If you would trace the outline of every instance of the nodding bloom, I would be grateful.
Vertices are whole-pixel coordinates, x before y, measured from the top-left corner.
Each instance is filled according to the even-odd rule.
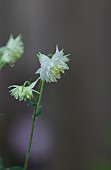
[[[24,46],[21,35],[18,36],[14,39],[13,35],[10,35],[10,37],[6,45],[6,46],[0,48],[0,68],[2,68],[6,65],[9,64],[10,66],[14,66],[16,61],[21,57],[24,51]]]
[[[35,72],[39,74],[40,74],[41,79],[45,81],[50,83],[53,82],[57,82],[57,79],[60,79],[61,77],[60,73],[64,73],[64,70],[68,70],[69,68],[67,64],[67,63],[69,60],[68,56],[70,55],[68,54],[69,55],[64,55],[64,54],[63,50],[59,51],[58,46],[56,46],[56,51],[54,55],[53,54],[52,58],[49,58],[49,57],[45,55],[40,53],[37,55],[39,59],[40,65],[41,63],[41,68],[40,68]]]
[[[15,97],[13,98],[20,100],[18,101],[22,101],[23,99],[23,101],[30,100],[34,98],[33,92],[40,93],[38,92],[33,89],[35,86],[37,82],[37,79],[36,81],[32,83],[28,86],[26,86],[24,85],[28,82],[26,81],[23,86],[15,85],[9,86],[9,88],[13,88],[9,91],[11,95],[11,96]]]

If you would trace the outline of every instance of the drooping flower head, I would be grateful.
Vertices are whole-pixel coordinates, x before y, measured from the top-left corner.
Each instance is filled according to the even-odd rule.
[[[21,35],[18,36],[14,39],[13,35],[10,35],[10,37],[6,45],[6,46],[0,48],[0,68],[1,68],[8,64],[11,66],[14,66],[16,61],[21,57],[24,51],[24,46]]]
[[[41,65],[41,69],[40,67],[36,72],[36,73],[40,74],[41,79],[45,81],[50,83],[51,82],[57,82],[57,80],[61,78],[61,75],[59,74],[64,73],[64,70],[68,70],[69,68],[67,64],[67,63],[69,60],[68,56],[70,55],[68,54],[69,55],[64,55],[64,54],[63,50],[59,51],[58,46],[56,46],[56,51],[54,55],[53,54],[52,58],[49,58],[49,57],[45,55],[40,53],[37,55],[39,59]]]
[[[19,100],[20,101],[24,100],[24,101],[33,99],[34,97],[33,92],[39,93],[33,89],[35,86],[37,82],[37,79],[36,81],[32,83],[28,86],[26,86],[24,85],[28,82],[26,81],[23,86],[15,85],[9,86],[9,88],[12,88],[10,91],[11,96],[15,97],[14,98]]]

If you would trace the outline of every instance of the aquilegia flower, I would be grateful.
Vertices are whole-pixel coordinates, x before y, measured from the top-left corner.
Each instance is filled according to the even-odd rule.
[[[24,47],[21,35],[17,36],[14,40],[13,35],[10,35],[10,37],[6,45],[6,46],[0,48],[0,68],[1,68],[8,64],[11,66],[14,66],[16,61],[21,57],[24,51]]]
[[[36,81],[32,83],[28,86],[26,86],[24,85],[28,82],[26,81],[23,86],[15,85],[9,86],[9,88],[14,88],[10,90],[11,97],[12,95],[14,98],[19,100],[20,101],[24,100],[24,101],[33,99],[34,98],[33,93],[34,92],[39,93],[37,91],[33,89],[35,86],[37,82],[37,79]]]
[[[49,58],[49,57],[45,55],[40,53],[37,55],[39,59],[41,65],[41,69],[40,67],[36,72],[36,73],[40,74],[41,79],[45,81],[50,83],[51,82],[57,82],[57,79],[60,79],[61,77],[60,73],[64,73],[64,70],[68,70],[69,68],[67,64],[68,60],[69,62],[69,57],[68,59],[69,53],[68,55],[64,55],[64,54],[63,50],[59,51],[58,46],[56,46],[56,51],[54,55],[53,54],[52,58]]]

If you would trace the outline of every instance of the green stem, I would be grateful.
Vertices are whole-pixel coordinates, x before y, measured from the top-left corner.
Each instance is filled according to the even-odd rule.
[[[36,105],[34,113],[32,119],[32,125],[31,129],[29,142],[28,147],[28,148],[27,152],[24,166],[24,170],[27,170],[28,165],[29,161],[30,154],[31,148],[33,137],[35,125],[36,120],[40,105],[42,96],[43,89],[44,85],[44,81],[41,80],[40,82],[40,86],[39,90],[40,94],[38,96],[37,101],[37,105]]]

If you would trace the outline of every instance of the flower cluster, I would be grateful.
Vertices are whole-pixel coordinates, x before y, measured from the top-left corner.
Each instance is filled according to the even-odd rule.
[[[57,79],[60,79],[61,77],[60,73],[64,73],[64,70],[68,70],[69,68],[67,64],[66,63],[70,60],[68,59],[69,53],[68,55],[64,55],[64,54],[63,50],[59,51],[58,46],[56,46],[56,51],[54,55],[53,54],[52,58],[49,58],[49,57],[45,55],[40,53],[37,55],[39,59],[41,65],[41,69],[40,67],[36,72],[36,73],[40,74],[41,79],[45,81],[50,83],[51,82],[57,82]]]
[[[14,88],[10,90],[11,97],[12,95],[14,98],[19,100],[20,101],[24,100],[24,101],[33,99],[34,95],[33,97],[33,92],[39,93],[33,89],[35,86],[37,82],[37,79],[36,81],[32,83],[28,86],[26,86],[24,85],[28,82],[26,81],[23,86],[15,85],[9,86],[9,88]]]
[[[6,45],[6,46],[0,48],[0,69],[2,69],[5,65],[9,64],[10,66],[14,66],[16,61],[21,57],[24,51],[24,46],[23,44],[21,35],[18,36],[14,39],[13,35],[10,35],[10,37]]]
[[[61,73],[64,73],[64,71],[69,69],[67,63],[69,60],[68,56],[70,55],[64,55],[64,54],[63,50],[59,51],[58,46],[56,46],[56,50],[55,54],[50,57],[40,53],[37,55],[39,59],[41,66],[36,72],[38,74],[40,74],[40,77],[34,82],[27,86],[25,86],[26,82],[25,82],[23,86],[13,85],[8,88],[13,88],[10,90],[11,96],[12,96],[20,101],[24,100],[24,101],[33,99],[33,92],[39,93],[33,89],[40,78],[43,82],[45,81],[50,83],[53,82],[57,82],[57,80],[61,78]]]

